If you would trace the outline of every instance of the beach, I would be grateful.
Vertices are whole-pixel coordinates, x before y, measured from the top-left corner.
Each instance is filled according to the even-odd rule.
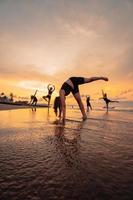
[[[26,108],[26,106],[13,105],[7,104],[1,104],[0,102],[0,111],[3,110],[8,110],[19,109]]]
[[[40,108],[34,109],[28,108],[24,109],[4,110],[0,111],[0,195],[1,195],[0,199],[5,200],[9,199],[12,200],[40,200],[44,199],[49,200],[79,200],[102,199],[128,200],[132,199],[133,171],[132,166],[133,156],[132,158],[133,146],[133,112],[123,111],[109,111],[108,113],[104,110],[95,110],[88,113],[88,119],[84,123],[81,119],[81,115],[79,109],[67,109],[67,118],[65,126],[61,125],[55,116],[52,107],[48,112],[48,108]]]
[[[14,102],[13,106],[11,103],[0,103],[0,111],[5,110],[9,110],[20,109],[24,109],[29,108],[27,109],[32,108],[33,108],[34,110],[35,106],[27,105],[17,105],[16,103],[16,106]],[[48,104],[39,104],[35,107],[43,107],[43,108],[48,106],[46,105]]]

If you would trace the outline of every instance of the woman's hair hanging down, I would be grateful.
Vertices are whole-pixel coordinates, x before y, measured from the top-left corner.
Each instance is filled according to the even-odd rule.
[[[56,98],[55,96],[54,104],[53,109],[54,107],[54,111],[57,117],[58,114],[58,108],[60,113],[61,106],[60,97],[58,95]]]

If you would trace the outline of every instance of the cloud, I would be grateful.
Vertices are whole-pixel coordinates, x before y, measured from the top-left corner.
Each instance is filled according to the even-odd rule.
[[[27,81],[21,81],[18,83],[18,87],[32,90],[37,90],[47,93],[47,87],[48,83],[44,82],[46,83],[39,81],[31,81],[25,80]]]
[[[133,45],[132,47],[133,41],[132,39],[131,43],[132,41],[132,44],[128,45],[130,46],[126,48],[128,49],[125,49],[125,52],[123,52],[123,56],[122,54],[119,62],[119,66],[118,69],[117,69],[119,73],[123,78],[123,79],[125,78],[132,79],[133,81],[133,58],[132,60],[133,56]]]
[[[119,95],[120,96],[133,92],[133,89],[130,89],[122,91]]]

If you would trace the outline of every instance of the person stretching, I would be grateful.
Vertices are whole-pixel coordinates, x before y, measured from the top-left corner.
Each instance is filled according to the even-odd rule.
[[[86,116],[84,105],[83,105],[79,91],[79,85],[86,84],[84,83],[89,83],[94,81],[101,80],[108,81],[108,78],[106,77],[92,77],[88,78],[82,77],[70,77],[69,79],[64,82],[59,92],[61,103],[62,122],[65,123],[66,113],[66,109],[65,96],[68,96],[71,91],[73,95],[77,102],[79,106],[80,110],[81,111],[83,120],[86,120],[87,118],[87,114]]]
[[[104,93],[103,89],[102,92],[103,97],[99,99],[103,99],[105,101],[106,105],[106,108],[108,112],[109,104],[109,103],[114,102],[119,103],[119,101],[115,101],[108,99],[107,94],[108,93]]]
[[[90,96],[86,96],[86,103],[87,107],[87,111],[88,113],[90,108],[92,111],[92,107],[90,101]]]
[[[47,87],[48,91],[48,95],[44,96],[43,97],[44,100],[48,102],[48,108],[50,106],[50,102],[53,91],[54,93],[55,87],[56,86],[49,84]]]

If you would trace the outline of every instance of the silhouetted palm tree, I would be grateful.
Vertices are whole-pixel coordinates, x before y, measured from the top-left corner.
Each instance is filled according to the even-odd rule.
[[[13,97],[14,97],[13,93],[10,93],[10,101],[13,102]]]

